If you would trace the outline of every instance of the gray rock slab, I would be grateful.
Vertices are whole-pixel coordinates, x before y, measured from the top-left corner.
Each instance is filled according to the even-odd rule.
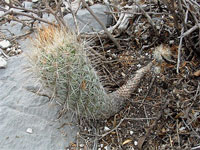
[[[8,60],[8,64],[6,69],[0,69],[0,150],[65,150],[69,143],[74,141],[78,130],[76,126],[72,126],[66,125],[64,127],[60,128],[63,124],[71,122],[71,114],[67,114],[63,117],[57,121],[58,113],[61,109],[59,105],[54,102],[50,102],[48,97],[38,95],[30,91],[29,92],[30,87],[41,87],[39,82],[30,69],[29,62],[27,58],[27,54],[22,54],[17,56],[11,57]],[[26,52],[26,53],[30,52],[30,44],[29,40],[25,40],[20,42],[22,50]],[[31,129],[31,133],[26,131]]]
[[[97,32],[103,30],[101,26],[99,24],[94,18],[88,11],[87,9],[82,9],[80,10],[79,10],[76,17],[77,17],[77,20],[80,32],[84,33],[93,32]],[[109,10],[107,6],[100,4],[96,4],[90,7],[98,18],[102,21],[102,23],[106,26],[110,25],[111,21],[110,22],[111,18],[109,14],[108,16],[105,12],[107,11],[108,12]],[[75,26],[73,18],[71,14],[67,14],[69,15],[64,16],[64,19],[70,27],[75,28]]]
[[[77,16],[76,16],[78,24],[79,30],[82,33],[98,32],[104,29],[102,29],[102,28],[99,24],[90,13],[89,13],[87,9],[81,9],[77,12]],[[90,7],[99,19],[105,26],[109,26],[112,22],[112,16],[105,13],[109,11],[108,7],[104,5],[100,4],[95,4]],[[2,33],[7,32],[6,34],[10,34],[21,35],[22,32],[25,33],[29,30],[28,27],[24,27],[22,30],[22,24],[18,23],[14,21],[9,22],[11,23],[6,23],[0,27],[5,31],[1,31],[4,32]],[[73,16],[70,14],[68,14],[64,16],[64,21],[73,29],[75,29],[75,26]],[[56,21],[55,17],[54,16],[50,14],[44,13],[43,15],[43,19],[52,22]],[[29,17],[23,16],[17,16],[21,19],[30,19]],[[9,33],[6,31],[9,27],[10,31]],[[29,13],[29,14],[34,15],[36,14],[33,14]],[[44,24],[46,23],[42,23],[40,24]]]
[[[7,64],[6,60],[4,59],[0,56],[0,69],[5,68],[6,68]]]
[[[24,8],[28,9],[32,9],[32,2],[26,1],[25,1],[21,4],[25,7]]]
[[[5,49],[11,46],[11,43],[7,40],[2,40],[4,41],[0,41],[0,48]]]
[[[23,35],[29,31],[31,30],[27,27],[22,28],[22,24],[18,23],[14,21],[9,22],[11,23],[6,23],[2,25],[1,24],[0,30],[1,28],[1,33],[5,35],[7,37],[13,37],[14,35],[17,36]]]

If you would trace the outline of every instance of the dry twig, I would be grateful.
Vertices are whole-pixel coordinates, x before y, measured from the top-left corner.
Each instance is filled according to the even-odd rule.
[[[86,0],[81,0],[83,4],[90,13],[101,26],[105,32],[108,36],[113,42],[119,50],[123,50],[122,49],[120,45],[117,41],[110,33],[105,26],[94,13],[91,9],[87,4],[85,1]]]

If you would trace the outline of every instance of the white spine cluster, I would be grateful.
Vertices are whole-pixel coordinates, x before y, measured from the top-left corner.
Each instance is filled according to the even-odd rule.
[[[156,47],[153,53],[153,58],[159,62],[164,62],[163,58],[168,59],[166,60],[171,60],[172,53],[171,52],[170,47],[162,44],[160,46]]]

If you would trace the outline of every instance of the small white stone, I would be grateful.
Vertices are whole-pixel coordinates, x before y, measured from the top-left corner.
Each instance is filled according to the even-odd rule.
[[[104,145],[102,144],[100,146],[102,149]]]
[[[16,52],[16,54],[18,54],[22,53],[22,50],[21,49],[17,49]]]
[[[113,57],[116,58],[116,54],[112,54]]]
[[[32,134],[33,133],[33,129],[31,128],[27,128],[26,132]]]
[[[109,131],[110,129],[110,127],[109,129],[106,125],[104,128],[104,131]]]
[[[80,144],[80,148],[83,148],[84,146],[84,144]]]
[[[133,135],[134,132],[132,131],[130,131],[130,135]]]
[[[142,90],[141,88],[138,88],[138,89],[139,94]]]
[[[3,49],[5,49],[11,46],[11,44],[8,40],[4,40],[0,42],[0,47]]]
[[[141,66],[141,64],[137,64],[137,67],[140,68]]]
[[[134,141],[134,145],[137,146],[138,144],[138,142],[136,141]]]
[[[169,44],[173,44],[174,42],[174,40],[170,40],[169,43]]]
[[[0,59],[0,68],[6,68],[7,64],[6,60],[4,60],[1,56]]]
[[[10,52],[11,50],[11,48],[7,48],[6,51],[6,52]]]
[[[121,73],[121,74],[124,78],[126,75],[122,72]]]
[[[156,27],[159,31],[160,27],[160,26],[156,26]]]
[[[91,132],[91,129],[88,129],[88,132]]]
[[[12,47],[10,53],[12,53],[12,55],[16,53],[16,51],[15,47]]]
[[[109,150],[109,147],[107,146],[104,147],[105,150]]]
[[[25,1],[21,4],[25,7],[24,8],[28,9],[32,9],[32,2]]]
[[[98,148],[98,150],[101,150],[101,148]]]
[[[33,3],[36,3],[40,0],[32,0]]]
[[[185,127],[182,127],[178,130],[181,131],[182,131],[186,129]]]

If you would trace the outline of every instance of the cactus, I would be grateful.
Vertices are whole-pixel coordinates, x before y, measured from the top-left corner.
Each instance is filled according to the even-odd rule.
[[[94,68],[91,61],[88,56],[89,50],[85,51],[82,43],[78,41],[76,35],[70,32],[64,30],[50,26],[48,27],[42,27],[38,32],[34,41],[34,53],[32,59],[36,67],[35,68],[36,72],[38,72],[41,78],[45,83],[48,88],[55,91],[55,95],[60,99],[67,102],[68,109],[70,109],[74,111],[78,111],[78,113],[87,118],[103,119],[108,118],[118,112],[122,107],[126,99],[130,97],[131,93],[137,86],[140,80],[144,75],[144,74],[150,70],[152,63],[151,63],[145,68],[140,69],[135,76],[130,79],[127,83],[116,91],[112,93],[108,94],[100,81],[100,78],[97,74],[97,72]]]

